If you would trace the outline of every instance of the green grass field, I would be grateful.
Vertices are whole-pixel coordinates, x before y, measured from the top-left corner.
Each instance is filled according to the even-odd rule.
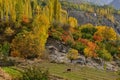
[[[62,64],[48,63],[43,63],[42,62],[41,67],[48,68],[50,72],[50,74],[51,74],[62,77],[69,80],[115,80],[119,77],[116,72],[112,72],[108,71],[100,70],[95,69],[86,67],[81,67],[77,65],[70,65]],[[72,70],[71,72],[67,72],[65,71],[69,68],[73,69]]]
[[[60,77],[61,77],[68,80],[117,80],[115,79],[119,78],[119,76],[116,72],[112,72],[103,70],[99,70],[91,68],[86,67],[82,67],[78,65],[74,65],[68,64],[69,65],[65,64],[59,64],[44,62],[43,61],[40,65],[41,68],[48,69],[50,74],[50,75],[54,75]],[[3,68],[5,71],[14,77],[19,77],[21,76],[19,72],[14,70],[15,69],[8,67]],[[65,71],[69,68],[71,69],[71,72],[69,72]]]

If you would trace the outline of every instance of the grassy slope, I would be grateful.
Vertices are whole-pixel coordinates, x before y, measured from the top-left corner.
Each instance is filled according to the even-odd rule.
[[[118,79],[118,75],[114,72],[110,72],[94,69],[85,67],[81,67],[77,65],[68,65],[60,64],[46,63],[42,63],[41,66],[45,68],[48,68],[51,74],[53,74],[57,76],[64,77],[65,79],[72,80],[116,80],[117,77]],[[67,68],[71,68],[73,70],[70,72],[65,72]]]
[[[43,63],[42,64],[41,62],[40,67],[49,69],[50,74],[60,77],[62,77],[68,80],[116,80],[119,76],[116,74],[118,73],[106,71],[94,69],[86,67],[82,67],[77,65],[69,65],[71,64],[67,65],[65,64],[61,64],[49,63],[45,62]],[[5,71],[15,78],[19,77],[21,76],[19,72],[14,70],[15,69],[8,67],[3,68]],[[70,72],[66,72],[66,68],[67,69],[70,68],[73,70]]]
[[[3,67],[2,69],[7,73],[13,77],[15,80],[17,78],[22,77],[21,73],[13,68],[11,67]]]

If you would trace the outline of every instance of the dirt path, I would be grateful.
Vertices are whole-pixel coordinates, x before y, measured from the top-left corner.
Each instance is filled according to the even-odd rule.
[[[2,70],[2,68],[0,68],[0,80],[11,80],[13,79],[9,76],[11,75],[9,75]]]

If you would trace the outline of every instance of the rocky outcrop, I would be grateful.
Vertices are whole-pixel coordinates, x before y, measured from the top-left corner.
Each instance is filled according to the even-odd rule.
[[[49,56],[50,62],[63,63],[68,63],[69,61],[68,57],[67,59],[67,54],[66,54],[68,51],[69,47],[65,45],[65,44],[60,41],[50,38],[49,37],[46,45],[46,48],[49,54]]]
[[[49,38],[49,41],[47,43],[46,48],[49,54],[49,58],[50,62],[59,63],[71,63],[69,59],[67,57],[67,52],[69,48],[69,47],[66,46],[66,45],[59,41],[52,39]],[[83,55],[80,54],[80,57],[77,59],[72,61],[72,64],[77,64],[83,66],[87,66],[88,67],[100,69],[105,70],[114,71],[118,71],[120,66],[118,65],[120,65],[120,61],[119,60],[110,62],[107,62],[100,58],[87,58]]]
[[[70,62],[68,58],[67,59],[67,54],[62,52],[58,52],[60,51],[53,46],[47,46],[48,49],[50,62],[61,63],[66,63]]]
[[[65,53],[67,53],[69,48],[71,48],[69,46],[65,45],[66,44],[62,42],[51,38],[48,38],[47,40],[46,47],[47,49],[51,47],[51,46],[55,46],[53,47],[60,52]]]

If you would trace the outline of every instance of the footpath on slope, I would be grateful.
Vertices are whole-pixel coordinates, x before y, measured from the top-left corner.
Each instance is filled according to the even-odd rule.
[[[12,80],[12,77],[8,74],[3,71],[1,67],[0,68],[0,80]]]

